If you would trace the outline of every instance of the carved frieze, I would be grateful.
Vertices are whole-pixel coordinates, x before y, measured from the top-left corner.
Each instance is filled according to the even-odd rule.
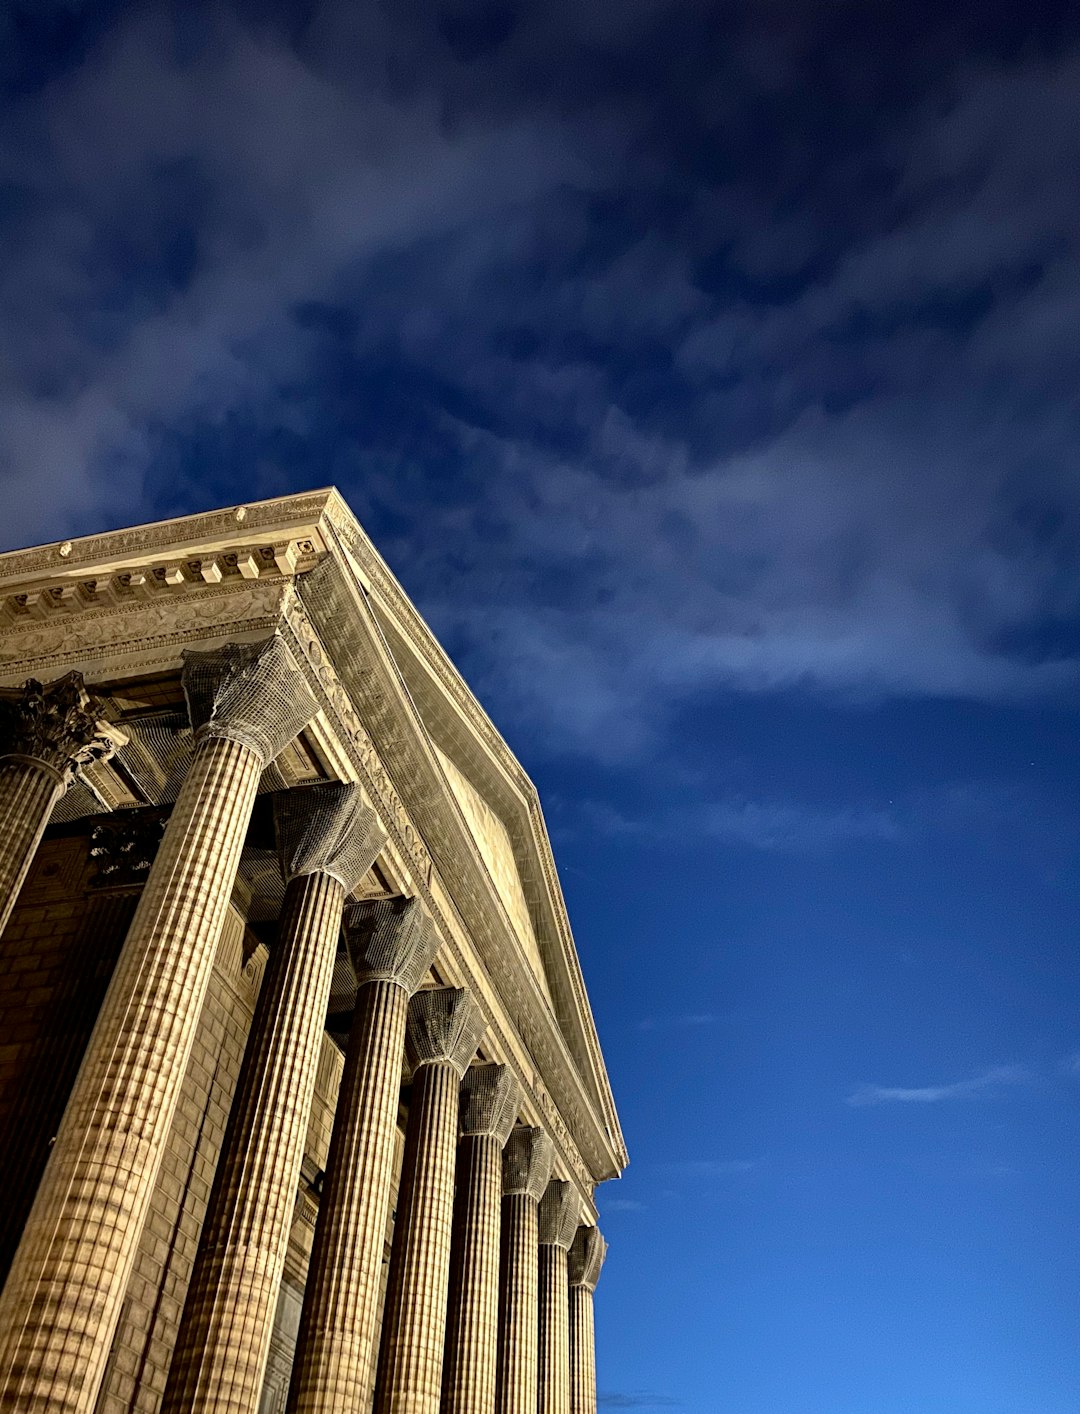
[[[12,665],[29,666],[73,660],[123,658],[124,671],[132,671],[136,665],[128,655],[139,654],[139,662],[160,657],[160,650],[211,636],[215,630],[235,632],[250,627],[271,627],[278,618],[285,586],[280,578],[265,582],[254,581],[193,590],[184,597],[90,609],[46,621],[32,621],[0,632],[0,673]],[[179,659],[179,653],[166,655]]]

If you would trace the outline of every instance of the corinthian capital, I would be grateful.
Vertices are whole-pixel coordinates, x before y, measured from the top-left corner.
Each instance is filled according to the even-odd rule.
[[[109,758],[127,742],[127,736],[105,719],[105,704],[87,691],[81,673],[71,672],[45,685],[34,679],[28,679],[21,689],[3,691],[0,695],[0,756],[22,756],[39,762],[55,772],[66,788],[80,769]]]
[[[266,765],[273,761],[315,715],[318,705],[282,639],[276,635],[257,643],[227,644],[214,650],[184,650],[182,682],[195,739],[225,738],[248,746]]]
[[[348,895],[368,871],[386,840],[386,833],[373,811],[364,805],[360,786],[336,782],[280,792],[274,798],[275,829],[282,868],[286,881],[305,874],[322,873],[337,879]]]
[[[410,1001],[407,1025],[407,1050],[414,1067],[442,1063],[449,1064],[461,1078],[475,1053],[485,1027],[484,1017],[476,1001],[465,988],[439,988],[417,992]]]
[[[550,1244],[568,1251],[576,1233],[580,1215],[580,1206],[571,1184],[562,1180],[550,1180],[540,1201],[538,1213],[538,1239],[540,1244]]]
[[[585,1287],[589,1291],[595,1290],[607,1251],[607,1244],[596,1226],[583,1226],[578,1229],[570,1248],[568,1262],[569,1285]]]
[[[538,1201],[541,1197],[549,1180],[554,1160],[554,1145],[549,1136],[540,1128],[521,1127],[512,1131],[503,1152],[503,1195],[524,1194]]]
[[[472,1067],[465,1074],[461,1089],[461,1130],[463,1135],[491,1136],[497,1139],[501,1149],[509,1136],[521,1105],[522,1087],[508,1066],[499,1064],[485,1064]]]
[[[345,921],[345,931],[351,959],[359,982],[384,981],[398,985],[411,995],[423,981],[437,953],[440,941],[430,917],[425,912],[419,899],[399,898],[363,902],[348,910]]]

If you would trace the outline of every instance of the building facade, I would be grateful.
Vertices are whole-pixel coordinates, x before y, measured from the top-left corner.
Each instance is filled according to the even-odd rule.
[[[595,1186],[621,1172],[627,1157],[535,790],[336,492],[331,489],[0,555],[0,1142],[5,1157],[0,1225],[0,1411],[70,1414],[364,1411],[401,1414],[596,1414],[592,1297],[606,1249],[596,1224]]]

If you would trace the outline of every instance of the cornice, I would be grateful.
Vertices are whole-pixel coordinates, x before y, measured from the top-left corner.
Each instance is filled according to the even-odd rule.
[[[0,554],[0,586],[46,577],[57,578],[88,572],[89,567],[116,561],[131,565],[140,563],[166,547],[175,554],[180,546],[193,551],[200,545],[226,541],[233,544],[254,535],[262,543],[265,531],[278,527],[291,528],[292,538],[296,538],[298,522],[316,528],[329,504],[344,505],[337,492],[330,488],[294,496],[276,498],[199,514],[156,522]]]
[[[412,886],[430,912],[458,978],[473,992],[483,1010],[491,1042],[515,1071],[525,1094],[549,1131],[567,1173],[573,1176],[585,1203],[591,1207],[593,1184],[605,1176],[610,1160],[599,1159],[594,1145],[581,1146],[580,1134],[589,1128],[584,1114],[569,1097],[559,1107],[538,1074],[525,1072],[509,1059],[522,1049],[533,1056],[541,1072],[572,1082],[576,1074],[567,1056],[555,1057],[521,1020],[533,1010],[521,987],[522,962],[513,942],[494,970],[487,966],[488,979],[502,999],[504,1015],[495,1014],[483,1001],[485,987],[467,953],[456,941],[459,933],[476,941],[469,919],[456,915],[452,922],[432,887],[438,869],[385,767],[374,740],[359,716],[357,708],[299,594],[291,593],[285,607],[284,632],[293,645],[297,661],[309,668],[308,681],[347,753],[354,771],[377,810],[394,847],[410,869]],[[569,1108],[575,1127],[568,1127],[561,1111]],[[507,1023],[512,1023],[519,1034],[517,1046],[512,1040]],[[585,1164],[581,1152],[590,1153],[591,1163]]]
[[[536,1086],[541,1114],[555,1127],[561,1110],[569,1124],[574,1144],[587,1160],[593,1181],[617,1175],[623,1164],[563,1035],[552,1009],[522,954],[518,938],[444,774],[371,610],[340,558],[330,556],[316,571],[297,580],[297,592],[308,622],[294,621],[299,638],[318,642],[321,661],[316,664],[321,680],[339,679],[353,714],[345,720],[354,737],[362,715],[364,735],[386,770],[409,800],[409,812],[430,848],[437,852],[436,866],[449,882],[463,928],[476,946],[490,978],[540,1072],[559,1093],[559,1105]],[[291,600],[286,616],[293,623],[297,601]]]
[[[584,1023],[581,1029],[610,1140],[621,1167],[627,1163],[626,1150],[564,900],[536,788],[433,635],[340,496],[335,492],[327,501],[325,517],[343,546],[357,563],[370,591],[387,607],[403,636],[501,769],[525,803],[529,841],[546,887],[549,916],[555,929],[562,963],[578,1014]]]

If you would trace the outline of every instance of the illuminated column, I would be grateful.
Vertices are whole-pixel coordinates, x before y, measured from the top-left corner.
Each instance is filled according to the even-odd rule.
[[[503,1181],[500,1292],[499,1352],[497,1380],[497,1414],[538,1414],[538,1204],[548,1182],[555,1157],[551,1139],[539,1128],[520,1128],[512,1131],[503,1154]]]
[[[216,1175],[162,1407],[162,1414],[225,1410],[254,1414],[258,1406],[287,1248],[345,899],[367,872],[387,838],[375,815],[363,805],[359,786],[337,783],[280,793],[274,803],[281,866],[287,883],[276,942],[259,996]]]
[[[0,1301],[0,1408],[7,1414],[91,1414],[177,1103],[261,772],[314,715],[317,705],[279,637],[264,641],[184,654],[183,684],[195,736],[194,757],[172,813],[115,969]]]
[[[570,1249],[568,1261],[569,1298],[570,1414],[597,1414],[596,1374],[593,1295],[606,1254],[606,1244],[597,1227],[579,1227]]]
[[[378,1325],[381,1264],[388,1214],[409,997],[423,981],[438,951],[439,939],[419,900],[395,900],[361,904],[347,914],[346,933],[359,985],[339,1093],[308,1274],[287,1406],[289,1414],[322,1414],[328,1410],[352,1411],[367,1408]]]
[[[539,1268],[539,1345],[538,1414],[570,1414],[569,1365],[569,1328],[567,1254],[578,1226],[579,1204],[571,1184],[561,1180],[551,1180],[539,1204],[538,1217]]]
[[[466,989],[445,988],[418,992],[409,1005],[407,1045],[413,1068],[412,1090],[388,1279],[375,1407],[376,1414],[439,1414],[445,1339],[461,1079],[475,1052],[485,1025],[480,1008]]]
[[[476,1066],[467,1071],[461,1089],[461,1138],[458,1148],[455,1208],[442,1409],[444,1414],[494,1414],[498,1347],[498,1310],[502,1173],[502,1151],[519,1111],[523,1090],[508,1066],[491,1064]]]
[[[128,740],[124,734],[104,720],[104,704],[86,691],[81,673],[73,672],[44,685],[29,679],[21,689],[0,691],[0,933],[4,929],[54,807],[80,768],[107,759]]]

